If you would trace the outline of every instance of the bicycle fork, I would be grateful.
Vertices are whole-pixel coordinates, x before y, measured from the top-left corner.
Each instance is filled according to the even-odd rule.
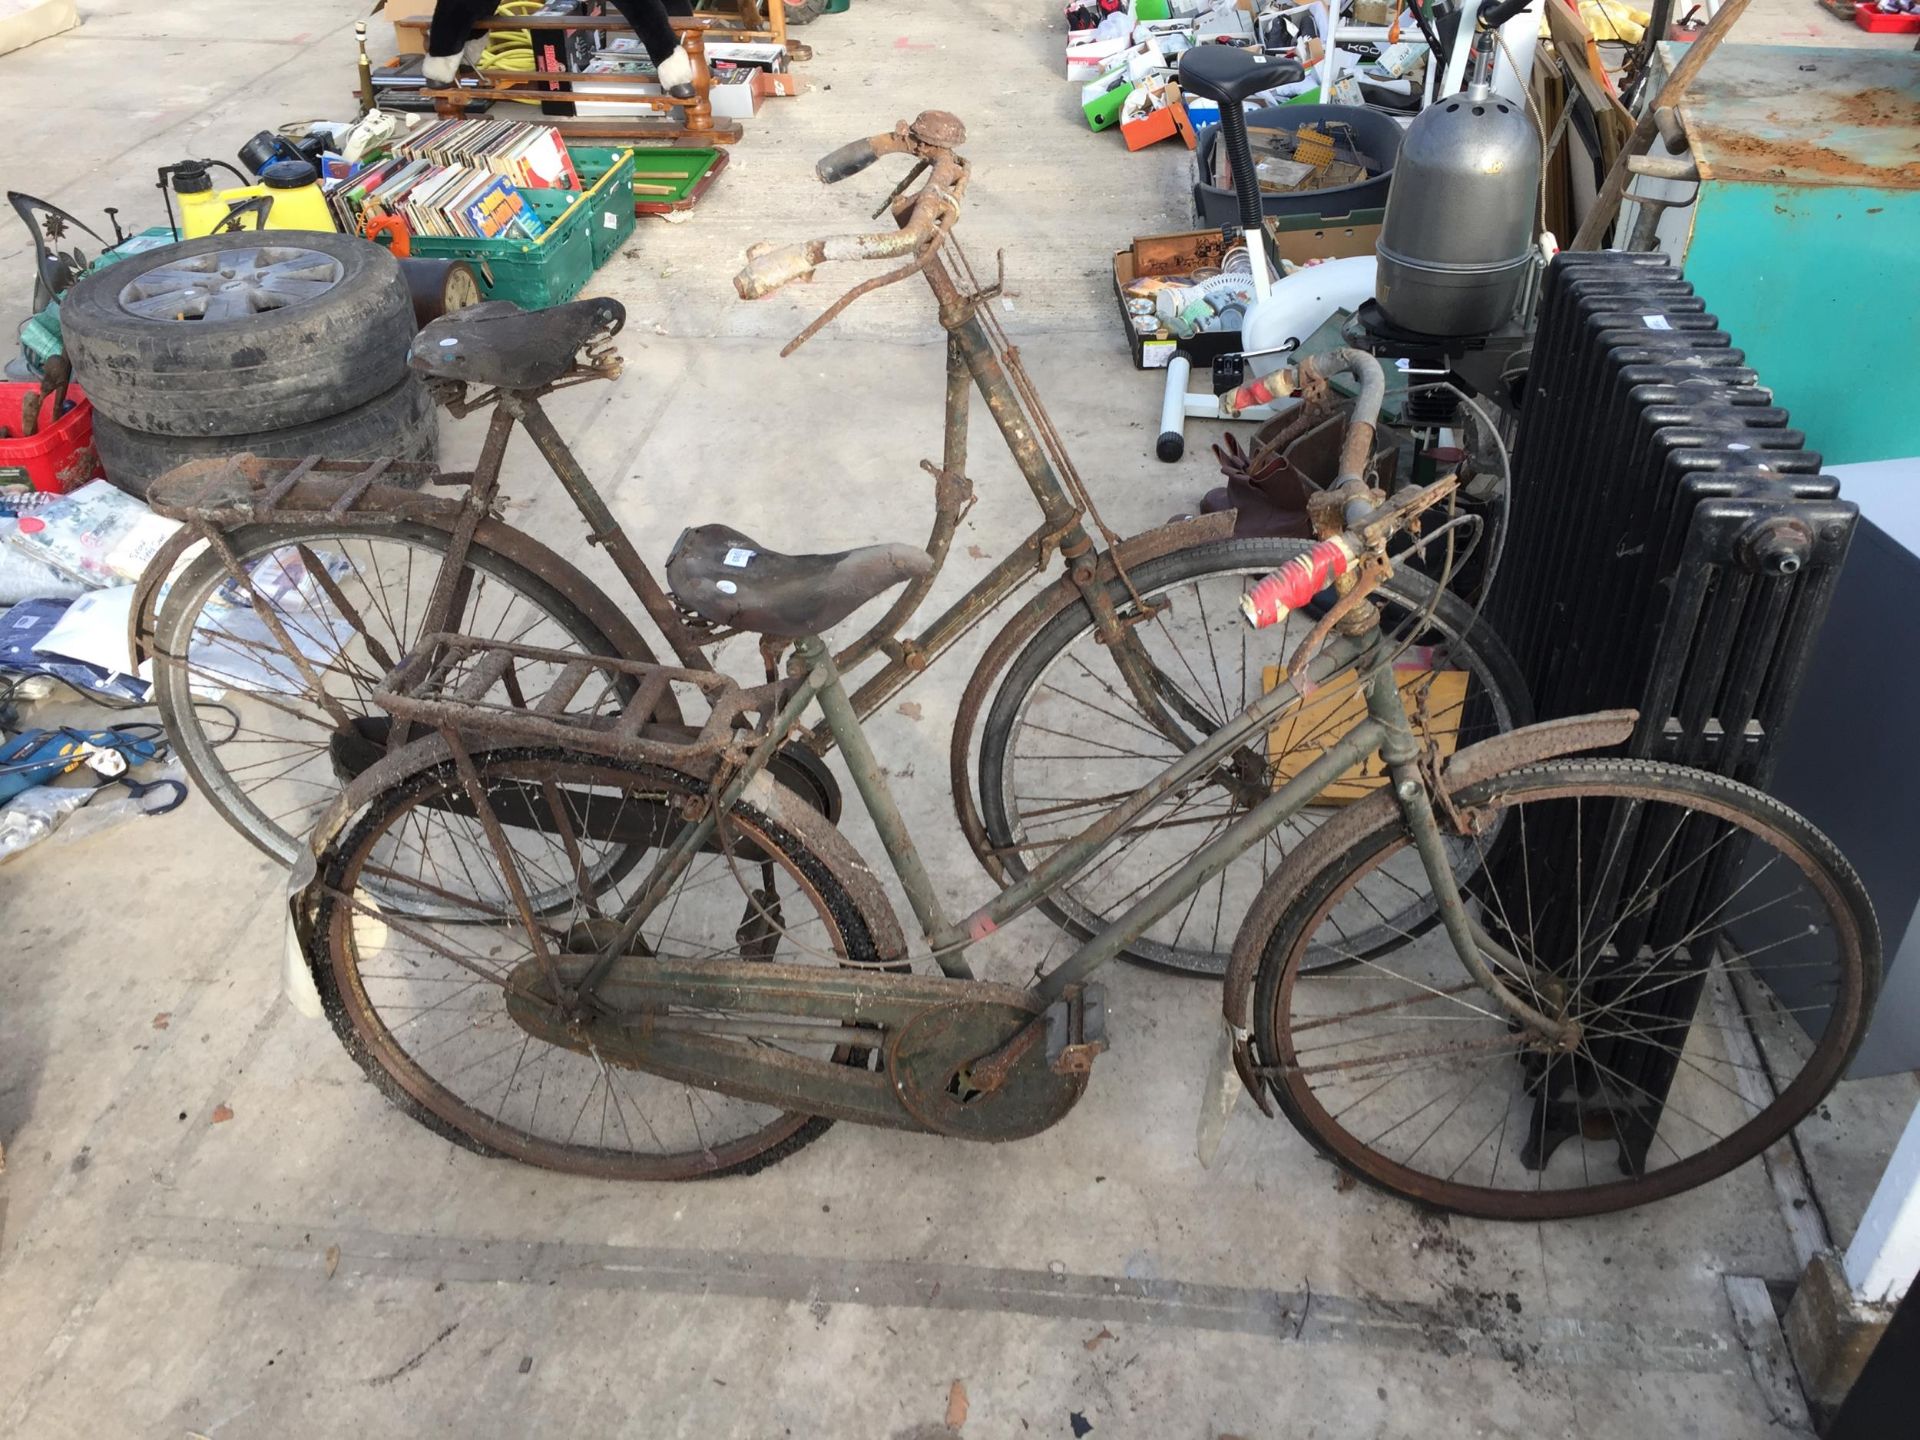
[[[1536,975],[1529,964],[1506,949],[1472,916],[1458,883],[1433,806],[1428,777],[1421,769],[1422,742],[1415,734],[1390,663],[1382,663],[1366,676],[1363,686],[1369,716],[1382,730],[1378,751],[1388,771],[1392,791],[1432,889],[1442,926],[1459,960],[1471,976],[1515,1021],[1563,1054],[1578,1048],[1582,1032],[1577,1022],[1551,1016],[1516,993],[1501,979],[1501,972],[1523,982],[1533,995],[1557,1001],[1562,988],[1550,977]],[[1235,1056],[1247,1037],[1230,1023],[1224,1026],[1203,1090],[1196,1149],[1202,1164],[1210,1167],[1245,1080]]]
[[[1385,729],[1379,752],[1388,770],[1395,796],[1431,885],[1442,925],[1459,959],[1472,976],[1512,1017],[1565,1052],[1578,1045],[1580,1029],[1574,1022],[1549,1016],[1511,990],[1487,962],[1490,955],[1507,974],[1524,979],[1537,995],[1544,989],[1525,961],[1511,954],[1471,916],[1457,882],[1433,808],[1428,778],[1420,769],[1421,741],[1415,736],[1391,666],[1382,666],[1365,682],[1368,711]]]

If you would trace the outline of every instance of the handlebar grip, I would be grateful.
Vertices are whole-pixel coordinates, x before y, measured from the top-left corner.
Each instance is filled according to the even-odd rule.
[[[1343,536],[1318,543],[1254,585],[1242,598],[1241,607],[1244,618],[1253,629],[1264,629],[1284,619],[1287,614],[1302,607],[1334,580],[1345,574],[1359,553]]]
[[[832,184],[856,174],[876,162],[879,156],[870,137],[854,141],[840,147],[816,163],[816,174],[823,183]]]
[[[1488,29],[1497,29],[1527,6],[1531,0],[1498,0],[1500,2],[1486,6],[1480,11],[1478,19],[1480,25]]]
[[[804,242],[785,246],[767,248],[756,255],[751,253],[748,263],[735,277],[735,289],[742,299],[751,300],[762,298],[789,283],[809,277],[822,258],[816,248],[819,242]]]

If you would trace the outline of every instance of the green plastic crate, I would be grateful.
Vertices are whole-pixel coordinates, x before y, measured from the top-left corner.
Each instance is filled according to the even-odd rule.
[[[410,251],[417,256],[475,261],[485,298],[509,300],[529,310],[567,302],[579,294],[605,255],[610,255],[618,239],[597,252],[594,231],[603,228],[608,236],[616,235],[620,221],[608,229],[598,221],[608,203],[625,206],[627,231],[632,229],[632,152],[617,151],[618,159],[587,191],[526,189],[520,194],[548,229],[538,241],[414,235]]]
[[[633,183],[635,176],[635,152],[629,149],[575,144],[568,147],[581,183],[586,186],[590,208],[584,219],[591,237],[594,265],[597,270],[613,256],[635,229],[636,217]]]

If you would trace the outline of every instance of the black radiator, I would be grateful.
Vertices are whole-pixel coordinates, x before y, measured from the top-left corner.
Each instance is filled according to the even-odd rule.
[[[1487,615],[1520,664],[1542,720],[1619,706],[1643,711],[1630,753],[1692,764],[1762,786],[1851,537],[1856,514],[1754,372],[1666,257],[1603,252],[1560,256],[1547,272],[1513,465],[1511,528]]]
[[[1486,614],[1517,660],[1540,720],[1620,707],[1642,712],[1628,754],[1690,764],[1764,788],[1857,517],[1738,349],[1666,257],[1605,252],[1559,256],[1547,271],[1513,459],[1510,528]],[[1545,1164],[1558,1140],[1593,1127],[1594,1095],[1616,1124],[1624,1169],[1644,1163],[1701,990],[1715,927],[1738,873],[1744,847],[1709,836],[1682,848],[1636,815],[1591,813],[1564,833],[1527,836],[1530,873],[1594,887],[1594,856],[1625,857],[1617,874],[1660,883],[1658,905],[1603,930],[1585,916],[1560,936],[1536,935],[1536,954],[1577,956],[1584,936],[1611,934],[1611,960],[1627,969],[1653,955],[1682,972],[1682,982],[1663,989],[1662,1017],[1647,1016],[1647,1043],[1614,1042],[1586,1068],[1561,1060],[1540,1067],[1534,1164]]]

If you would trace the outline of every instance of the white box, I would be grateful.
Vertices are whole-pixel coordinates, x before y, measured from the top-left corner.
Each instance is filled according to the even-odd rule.
[[[762,42],[725,42],[709,40],[705,46],[705,53],[709,61],[727,61],[735,64],[769,70],[785,70],[789,68],[788,53],[784,46]]]
[[[732,119],[750,119],[759,112],[762,98],[759,88],[754,82],[752,72],[743,72],[740,80],[727,83],[715,83],[709,88],[708,96],[712,115]]]
[[[1199,17],[1193,27],[1196,37],[1203,41],[1213,36],[1251,37],[1254,33],[1251,15],[1234,0],[1227,0],[1208,13]]]
[[[1129,49],[1129,41],[1125,36],[1109,40],[1091,40],[1079,43],[1069,42],[1066,51],[1066,79],[1082,83],[1097,78],[1112,66],[1113,61]]]

